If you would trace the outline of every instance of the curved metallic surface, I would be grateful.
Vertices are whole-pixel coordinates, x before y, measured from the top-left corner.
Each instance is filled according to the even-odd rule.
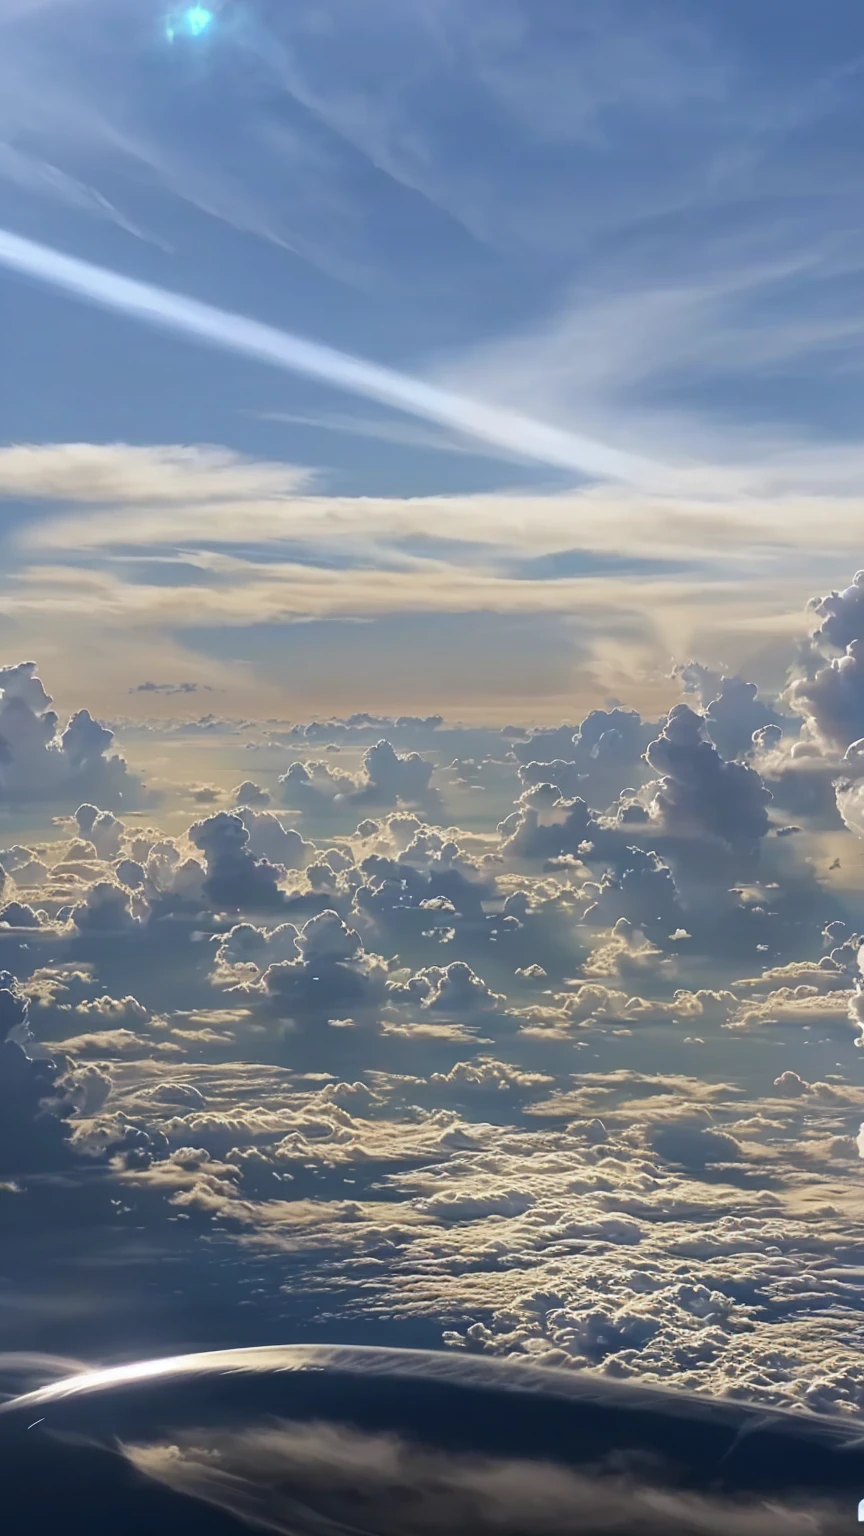
[[[558,1372],[463,1355],[334,1346],[292,1346],[189,1355],[79,1373],[0,1405],[0,1469],[14,1529],[143,1535],[224,1536],[253,1528],[300,1536],[350,1532],[357,1536],[434,1536],[495,1530],[499,1536],[562,1536],[571,1532],[649,1536],[780,1536],[780,1532],[837,1536],[857,1525],[857,1504],[864,1488],[864,1446],[855,1421],[757,1409],[576,1372]]]

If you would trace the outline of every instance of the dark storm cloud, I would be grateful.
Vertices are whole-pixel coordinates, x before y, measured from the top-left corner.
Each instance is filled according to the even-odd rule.
[[[580,795],[568,800],[555,783],[540,779],[519,797],[519,807],[500,826],[505,850],[522,858],[553,858],[562,855],[580,856],[590,862],[607,859],[622,868],[628,864],[627,845],[638,844],[663,853],[666,847],[691,842],[707,841],[744,854],[752,853],[768,830],[771,795],[752,767],[724,759],[706,733],[705,719],[682,703],[672,709],[657,737],[648,744],[644,759],[659,778],[639,791],[624,792],[612,817],[598,816]]]
[[[126,887],[107,880],[96,880],[87,890],[83,901],[75,906],[70,914],[71,920],[80,934],[115,934],[133,931],[140,924],[131,911],[129,891]]]

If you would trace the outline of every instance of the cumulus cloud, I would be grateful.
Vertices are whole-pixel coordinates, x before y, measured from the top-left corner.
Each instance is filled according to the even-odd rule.
[[[96,1101],[92,1083],[88,1090],[86,1077],[75,1082],[44,1052],[37,1057],[30,1054],[34,1044],[30,1029],[28,1004],[11,974],[0,971],[0,1176],[28,1172],[56,1171],[70,1163],[70,1121],[83,1103]]]
[[[804,718],[804,734],[821,751],[842,753],[864,737],[864,572],[858,572],[849,587],[810,601],[809,608],[818,620],[808,645],[802,648],[787,693],[788,700],[794,710]]]
[[[294,828],[286,828],[283,821],[273,812],[255,809],[251,804],[244,804],[237,810],[236,815],[248,834],[247,848],[253,858],[267,860],[286,869],[301,869],[314,857],[315,849],[313,844],[304,840],[300,833]]]
[[[783,720],[771,706],[759,699],[757,685],[735,675],[721,679],[716,695],[708,700],[704,711],[705,723],[709,735],[723,757],[730,759],[739,758],[752,752],[755,734],[770,727],[781,731],[791,723]]]
[[[382,739],[364,753],[363,767],[367,782],[359,788],[357,798],[361,801],[387,806],[401,802],[409,805],[423,802],[428,795],[434,765],[426,761],[416,752],[399,755],[388,741]]]
[[[19,804],[42,801],[71,805],[88,796],[105,805],[134,804],[141,801],[141,785],[129,772],[125,760],[117,754],[109,755],[114,739],[113,732],[99,724],[85,708],[72,715],[64,730],[38,675],[36,662],[26,662],[0,667],[0,803]]]
[[[239,807],[260,807],[268,805],[271,799],[270,793],[252,780],[244,780],[233,792],[234,804]]]
[[[851,640],[842,657],[835,657],[811,676],[795,680],[788,691],[791,704],[808,718],[818,736],[831,746],[843,750],[864,738],[864,636]]]
[[[285,896],[278,883],[285,873],[284,868],[264,858],[256,858],[251,849],[250,832],[239,814],[221,812],[196,824],[189,829],[189,840],[203,852],[207,871],[204,887],[207,896],[217,908],[227,910],[263,910],[284,906]]]
[[[113,934],[132,932],[139,923],[132,911],[129,891],[122,885],[106,880],[98,880],[87,888],[84,900],[73,908],[70,915],[71,920],[80,933],[100,933]]]
[[[223,935],[218,936],[213,978],[224,984],[235,984],[245,979],[257,980],[274,960],[298,960],[300,953],[297,943],[298,929],[294,924],[286,923],[267,930],[250,923],[236,924]]]
[[[809,608],[820,620],[813,636],[814,642],[820,647],[842,652],[855,640],[864,638],[864,571],[858,571],[850,585],[841,591],[834,590],[826,596],[810,600]]]
[[[587,888],[593,897],[584,914],[584,920],[612,928],[622,918],[639,928],[651,931],[658,930],[670,936],[684,922],[684,913],[671,871],[657,854],[632,846],[627,849],[627,863],[618,874],[607,871],[598,886]]]
[[[81,805],[75,813],[75,819],[82,838],[89,841],[95,849],[98,857],[105,860],[116,858],[120,851],[126,829],[123,823],[109,811],[99,811],[97,807],[90,805]]]
[[[391,987],[391,996],[400,1001],[415,1003],[430,1013],[456,1019],[470,1019],[479,1014],[506,1010],[507,1000],[505,996],[493,993],[482,978],[478,976],[465,961],[457,961],[445,966],[429,967],[419,972],[404,983]]]
[[[855,1129],[864,1109],[855,1043],[864,1036],[855,843],[841,822],[802,816],[797,838],[769,838],[769,789],[817,771],[838,800],[848,829],[859,826],[857,758],[806,728],[800,742],[741,679],[692,674],[705,714],[678,704],[659,726],[617,705],[550,732],[451,731],[435,720],[358,715],[299,728],[272,721],[165,734],[172,750],[207,756],[207,799],[234,806],[187,825],[189,792],[176,785],[145,820],[86,776],[111,760],[101,727],[62,732],[34,670],[24,668],[7,684],[33,762],[60,756],[67,790],[21,816],[7,802],[0,954],[19,979],[0,986],[0,1031],[12,1140],[3,1168],[28,1216],[42,1198],[26,1171],[63,1172],[71,1212],[84,1211],[81,1243],[56,1233],[56,1273],[86,1314],[76,1262],[99,1198],[97,1251],[116,1258],[108,1288],[136,1285],[122,1242],[174,1255],[177,1331],[186,1337],[203,1239],[216,1227],[223,1255],[215,1298],[234,1327],[254,1282],[256,1329],[267,1339],[291,1316],[341,1308],[351,1326],[423,1336],[450,1346],[798,1406],[861,1412],[864,1369],[848,1352],[859,1306],[855,1256],[862,1242]],[[342,754],[292,765],[275,795],[309,813],[301,834],[265,800],[270,771],[313,743]],[[247,780],[246,740],[260,739],[261,774]],[[74,1172],[95,1157],[101,1164],[95,1187]],[[432,788],[437,769],[443,776],[449,822]],[[835,848],[853,873],[833,884]],[[147,752],[163,738],[151,722]]]
[[[651,804],[651,814],[661,828],[674,836],[711,838],[744,851],[755,849],[769,828],[768,807],[771,797],[757,772],[750,766],[724,760],[712,742],[706,739],[703,719],[685,704],[673,707],[658,738],[651,742],[646,753],[650,766],[661,776]]]
[[[513,742],[512,752],[520,766],[520,780],[526,788],[551,782],[566,797],[580,795],[593,807],[603,810],[610,806],[624,787],[644,780],[643,755],[655,728],[642,720],[637,711],[615,708],[608,710],[593,710],[576,728],[567,726],[533,733],[526,742]]]
[[[385,998],[388,971],[380,957],[365,950],[359,934],[348,927],[336,912],[327,910],[310,919],[292,940],[297,958],[272,961],[262,975],[258,990],[276,1016],[302,1028],[333,1021],[365,1021],[375,1018]]]
[[[385,808],[401,804],[433,807],[439,803],[430,783],[435,766],[416,752],[398,753],[390,741],[383,738],[367,748],[364,754],[360,773],[355,776],[333,769],[325,761],[294,762],[279,779],[285,804],[300,810],[313,810],[338,804],[351,808],[370,807]]]

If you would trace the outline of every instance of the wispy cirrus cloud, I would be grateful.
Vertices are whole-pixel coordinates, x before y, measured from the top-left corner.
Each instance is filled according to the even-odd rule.
[[[0,265],[82,299],[150,325],[165,329],[374,400],[538,462],[582,474],[657,486],[674,481],[673,471],[646,459],[509,410],[493,407],[410,376],[264,324],[77,259],[0,229]]]

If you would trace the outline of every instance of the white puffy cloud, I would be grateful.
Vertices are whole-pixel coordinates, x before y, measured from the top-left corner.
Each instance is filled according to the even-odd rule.
[[[715,839],[733,848],[754,849],[769,828],[767,807],[772,797],[756,771],[749,766],[724,760],[713,743],[706,738],[704,720],[685,704],[672,709],[660,734],[647,748],[647,762],[661,777],[649,809],[658,826],[673,836]]]
[[[25,662],[0,667],[0,803],[22,804],[45,801],[69,806],[89,797],[104,805],[135,804],[141,800],[141,785],[129,772],[125,760],[117,754],[109,755],[114,733],[96,722],[85,708],[72,715],[64,730],[38,675],[36,662]]]
[[[219,1230],[216,1302],[234,1319],[253,1290],[262,1339],[314,1308],[346,1311],[350,1326],[416,1330],[456,1347],[797,1406],[861,1411],[864,1369],[849,1351],[859,1309],[860,1194],[855,1134],[864,1110],[856,1043],[864,1034],[855,878],[839,893],[813,870],[829,867],[817,825],[784,841],[766,836],[769,803],[758,772],[788,740],[746,683],[703,677],[706,716],[679,705],[659,728],[617,705],[555,732],[479,733],[476,751],[436,722],[358,715],[301,728],[248,720],[215,742],[171,732],[170,751],[210,754],[179,780],[220,779],[219,811],[187,826],[189,793],[178,786],[144,820],[79,777],[42,818],[9,819],[0,923],[0,956],[19,976],[0,985],[0,1034],[18,1030],[0,1063],[0,1096],[13,1130],[0,1134],[4,1174],[36,1232],[43,1195],[27,1172],[62,1172],[75,1242],[51,1227],[53,1270],[87,1313],[76,1261],[99,1219],[93,1266],[111,1296],[135,1295],[124,1248],[173,1253],[177,1315],[187,1332],[203,1240]],[[14,672],[32,752],[106,762],[103,738],[85,722],[63,737],[34,671]],[[249,735],[271,743],[261,776],[314,741],[323,759],[290,768],[282,791],[310,813],[301,835],[245,779]],[[758,715],[760,739],[746,766],[729,759]],[[834,770],[843,755],[807,733],[800,745]],[[75,1179],[81,1160],[99,1161],[99,1180]],[[433,777],[457,755],[460,780]]]
[[[808,718],[818,736],[830,746],[843,750],[864,738],[864,635],[849,642],[842,656],[833,658],[811,676],[794,681],[788,690],[791,704]]]
[[[293,940],[297,958],[273,960],[264,971],[259,984],[259,992],[276,1017],[289,1021],[299,1028],[311,1027],[318,1023],[347,1020],[364,1022],[375,1018],[385,998],[387,971],[380,957],[365,950],[359,934],[348,927],[335,911],[327,910],[308,920]]]
[[[286,827],[275,813],[246,804],[240,807],[236,813],[248,833],[247,851],[256,859],[264,859],[288,869],[300,869],[314,857],[314,845],[304,840],[295,828]]]
[[[271,799],[270,793],[256,782],[249,780],[244,780],[233,792],[234,804],[239,807],[260,807],[268,805]]]
[[[256,858],[252,850],[252,836],[241,815],[222,811],[196,824],[189,831],[190,841],[203,853],[207,871],[204,887],[207,897],[219,910],[263,910],[283,906],[285,899],[279,883],[285,869],[264,858]]]

